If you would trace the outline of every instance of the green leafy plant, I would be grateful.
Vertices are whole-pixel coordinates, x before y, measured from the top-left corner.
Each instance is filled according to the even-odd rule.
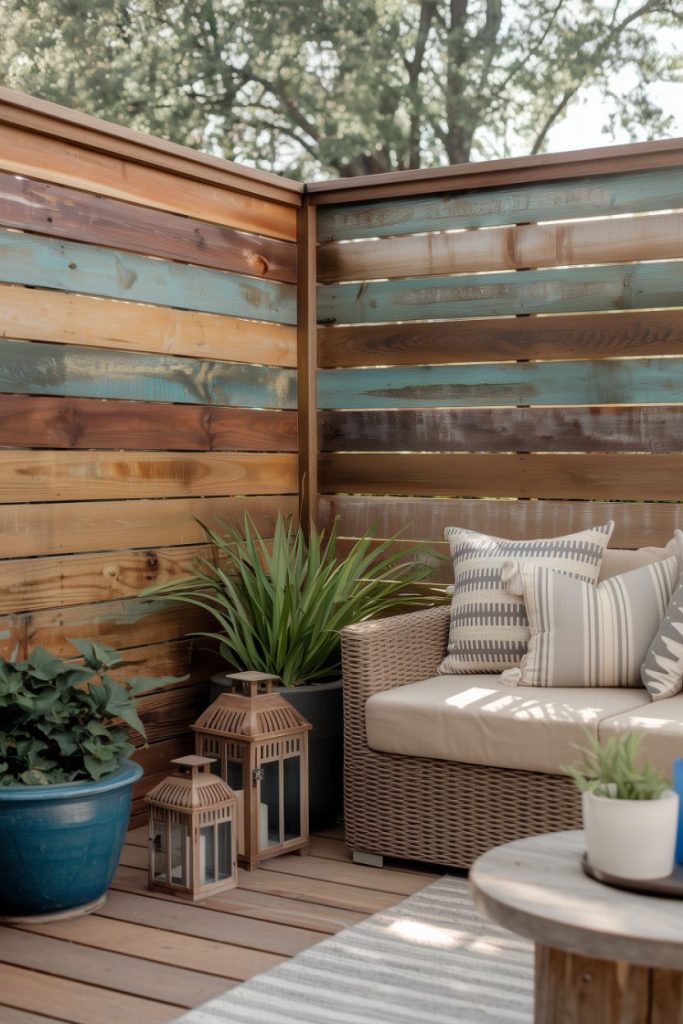
[[[0,785],[24,784],[33,785],[98,779],[114,771],[134,749],[129,737],[129,728],[145,739],[144,727],[135,708],[134,698],[143,692],[173,681],[173,677],[133,677],[124,682],[115,682],[108,673],[110,669],[124,664],[120,655],[110,647],[87,640],[72,640],[72,644],[83,658],[83,664],[61,660],[42,647],[35,647],[25,661],[13,662],[0,658]]]
[[[621,735],[611,737],[603,744],[588,733],[589,745],[580,749],[583,753],[583,760],[576,765],[564,767],[565,772],[570,775],[581,792],[588,792],[600,796],[625,800],[658,800],[671,783],[648,764],[636,764],[642,738],[638,732],[627,732]]]
[[[222,658],[232,667],[279,674],[286,686],[338,677],[340,670],[340,630],[346,625],[383,614],[400,606],[419,606],[434,602],[434,594],[417,594],[409,588],[429,576],[437,553],[420,545],[410,545],[399,552],[394,545],[395,537],[379,543],[370,530],[339,555],[337,525],[328,534],[312,529],[309,536],[279,515],[272,540],[264,539],[247,514],[242,530],[222,520],[220,533],[200,523],[216,554],[215,562],[203,557],[196,561],[194,575],[145,589],[142,594],[192,604],[208,611],[219,627],[219,631],[194,634],[217,640]],[[409,561],[419,554],[423,562]],[[425,554],[432,564],[425,564]]]

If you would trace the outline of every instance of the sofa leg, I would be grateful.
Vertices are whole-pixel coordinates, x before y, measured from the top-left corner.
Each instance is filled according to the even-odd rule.
[[[384,857],[381,855],[369,852],[354,850],[352,855],[354,863],[361,865],[373,867],[382,868],[384,864]]]

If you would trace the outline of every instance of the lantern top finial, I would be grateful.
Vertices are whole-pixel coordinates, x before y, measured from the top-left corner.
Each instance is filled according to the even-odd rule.
[[[210,765],[215,762],[215,758],[208,757],[197,755],[186,755],[172,760],[171,764],[179,766],[181,771],[186,768],[190,770],[191,774],[194,775],[201,771],[203,773],[208,773],[210,770]]]
[[[238,693],[240,692],[250,697],[255,697],[261,694],[268,694],[272,692],[273,685],[281,681],[281,677],[277,675],[255,671],[241,671],[243,672],[227,673],[226,679],[233,684],[233,691]]]

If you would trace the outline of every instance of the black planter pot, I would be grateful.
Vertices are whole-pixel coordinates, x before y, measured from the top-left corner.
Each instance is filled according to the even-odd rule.
[[[309,735],[309,818],[311,831],[329,828],[341,818],[343,803],[343,741],[342,680],[326,683],[317,683],[292,688],[276,687],[276,691],[289,701],[313,727]],[[223,676],[214,676],[211,685],[211,701],[228,689]]]

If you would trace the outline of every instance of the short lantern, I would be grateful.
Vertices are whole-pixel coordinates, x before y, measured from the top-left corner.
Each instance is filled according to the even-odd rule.
[[[234,887],[237,883],[237,798],[223,781],[210,771],[212,758],[190,755],[171,761],[178,768],[145,796],[149,807],[149,886],[153,889],[162,889],[193,900]]]
[[[282,695],[273,692],[273,683],[279,681],[279,677],[258,672],[241,672],[226,676],[231,691],[220,695],[195,723],[196,753],[216,759],[219,763],[213,768],[237,795],[240,824],[238,839],[238,859],[246,868],[253,869],[260,862],[283,853],[306,849],[308,844],[308,732],[312,727]]]

